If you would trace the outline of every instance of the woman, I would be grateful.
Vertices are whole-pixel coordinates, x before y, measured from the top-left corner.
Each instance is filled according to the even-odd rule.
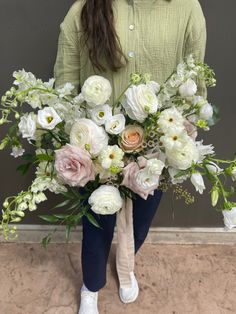
[[[73,83],[75,87],[74,94],[78,93],[83,83],[90,75],[97,74],[104,76],[112,83],[113,91],[111,102],[117,98],[127,85],[131,72],[151,73],[153,80],[162,84],[173,71],[184,56],[193,53],[198,60],[204,60],[206,40],[206,30],[205,19],[198,0],[78,0],[72,6],[60,26],[60,34],[58,44],[58,51],[54,69],[57,87],[67,82]],[[106,283],[106,266],[116,221],[116,215],[98,216],[91,212],[101,225],[103,229],[98,229],[89,223],[85,217],[83,221],[82,263],[83,279],[83,285],[81,291],[81,302],[79,314],[98,314],[97,306],[98,292]],[[149,197],[146,201],[137,196],[133,204],[133,220],[135,253],[139,250],[145,239],[161,198],[161,191],[157,190],[154,195]],[[125,303],[133,302],[137,298],[139,290],[137,281],[133,271],[129,273],[130,286],[120,284],[119,292],[121,300]],[[199,93],[206,93],[204,86],[199,88]]]

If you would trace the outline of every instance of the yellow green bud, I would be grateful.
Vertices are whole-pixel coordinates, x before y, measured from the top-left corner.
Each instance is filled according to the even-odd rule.
[[[212,206],[215,207],[217,205],[219,197],[219,192],[217,188],[213,188],[211,191],[211,198]]]

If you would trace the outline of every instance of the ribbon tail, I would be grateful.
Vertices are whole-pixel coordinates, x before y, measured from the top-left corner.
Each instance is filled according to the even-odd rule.
[[[116,261],[116,265],[120,286],[124,288],[130,288],[132,283],[131,282],[130,274],[134,269],[134,258],[135,254],[134,243],[133,218],[133,204],[132,199],[128,198],[124,200],[122,210],[117,213],[117,244]]]

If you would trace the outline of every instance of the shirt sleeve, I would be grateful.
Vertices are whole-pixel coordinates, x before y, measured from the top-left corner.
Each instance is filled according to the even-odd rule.
[[[75,95],[79,93],[80,85],[80,59],[79,36],[79,32],[77,26],[75,22],[75,16],[70,9],[63,21],[60,25],[60,31],[58,41],[58,45],[56,59],[53,70],[54,74],[55,82],[55,87],[57,88],[63,85],[68,82],[72,83],[75,87],[73,91],[72,91]]]
[[[206,23],[204,15],[201,7],[198,0],[194,0],[186,32],[186,36],[184,48],[184,58],[190,54],[194,54],[193,55],[197,61],[204,62],[206,47],[207,34],[206,27]],[[207,89],[204,81],[198,81],[198,94],[201,95],[205,98],[207,98]]]

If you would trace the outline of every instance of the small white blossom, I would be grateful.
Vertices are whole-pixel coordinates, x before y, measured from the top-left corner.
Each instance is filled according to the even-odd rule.
[[[74,85],[68,82],[62,87],[57,89],[58,93],[59,93],[59,97],[62,98],[68,95],[72,95],[71,94],[75,87],[74,86]]]
[[[12,149],[12,151],[10,155],[11,155],[16,158],[23,155],[25,151],[24,147],[23,149],[22,146],[13,146]]]
[[[222,211],[225,226],[229,229],[231,229],[235,227],[236,227],[236,207],[231,208],[233,209],[228,210],[226,209]]]
[[[103,105],[99,105],[94,108],[90,110],[89,111],[90,114],[92,119],[96,124],[100,126],[102,125],[112,117],[112,107],[107,104]]]
[[[200,119],[207,120],[211,119],[213,115],[213,108],[211,104],[207,103],[203,105],[202,105],[199,111],[199,115]]]
[[[124,153],[117,145],[112,145],[114,146],[108,146],[102,150],[100,154],[98,159],[101,165],[104,169],[108,169],[117,168],[118,170],[125,166],[124,165],[123,159]]]
[[[194,80],[190,79],[189,78],[186,82],[181,85],[180,84],[179,91],[180,95],[183,97],[190,97],[196,94],[197,90],[197,86]]]
[[[36,115],[32,112],[24,114],[20,119],[20,121],[18,124],[19,130],[22,135],[23,139],[24,138],[34,139],[34,137],[36,129]]]

